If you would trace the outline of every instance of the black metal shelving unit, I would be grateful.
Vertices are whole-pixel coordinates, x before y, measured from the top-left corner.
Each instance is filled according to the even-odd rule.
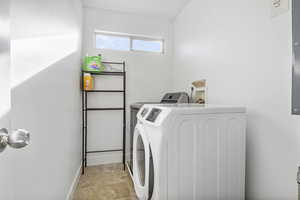
[[[93,153],[121,152],[122,150],[122,159],[124,167],[124,171],[125,169],[125,159],[126,125],[126,77],[125,62],[102,62],[105,66],[105,64],[116,65],[123,65],[123,71],[121,72],[96,72],[82,71],[81,75],[82,95],[82,173],[83,175],[85,171],[85,167],[87,167],[87,155]],[[123,145],[122,149],[113,149],[94,151],[88,151],[87,147],[88,129],[88,122],[87,118],[89,110],[90,111],[114,111],[117,110],[123,111]],[[84,73],[89,73],[93,75],[94,76],[122,76],[123,78],[123,90],[84,90],[84,86],[83,88],[84,82]],[[123,95],[123,107],[112,107],[92,108],[88,107],[87,102],[89,92],[90,93],[122,93]]]

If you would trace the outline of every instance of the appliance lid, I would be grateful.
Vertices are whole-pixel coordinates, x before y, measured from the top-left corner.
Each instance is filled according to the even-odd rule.
[[[185,92],[177,92],[175,93],[167,93],[165,94],[160,102],[137,102],[130,105],[130,108],[133,109],[140,109],[143,105],[148,104],[152,104],[169,103],[189,103],[189,97],[187,93]]]
[[[159,102],[137,102],[135,103],[134,103],[130,105],[131,109],[140,109],[143,105],[148,104],[159,104]]]

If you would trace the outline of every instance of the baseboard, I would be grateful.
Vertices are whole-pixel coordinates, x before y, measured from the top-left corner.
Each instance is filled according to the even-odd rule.
[[[72,200],[77,187],[80,179],[81,173],[81,168],[82,170],[81,164],[77,171],[74,178],[69,190],[69,191],[67,195],[66,200]]]
[[[104,164],[121,163],[122,161],[122,152],[109,152],[107,153],[101,153],[89,154],[87,157],[87,162],[88,166],[102,165]]]

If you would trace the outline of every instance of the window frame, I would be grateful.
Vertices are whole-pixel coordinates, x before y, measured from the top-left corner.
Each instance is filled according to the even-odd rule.
[[[165,40],[159,37],[153,37],[149,36],[137,35],[122,33],[118,33],[102,31],[94,31],[94,48],[97,50],[107,50],[111,51],[130,52],[139,52],[157,54],[161,54],[161,55],[165,54],[165,48],[166,50],[165,44]],[[96,39],[97,35],[113,36],[120,37],[125,37],[129,39],[129,50],[121,50],[105,48],[97,48]],[[150,51],[138,50],[133,49],[133,40],[140,40],[157,42],[161,42],[162,47],[161,52]]]

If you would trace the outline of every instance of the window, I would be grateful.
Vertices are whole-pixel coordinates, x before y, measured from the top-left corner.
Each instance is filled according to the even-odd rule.
[[[120,34],[103,32],[96,32],[95,35],[95,45],[96,49],[106,49],[124,51],[142,51],[146,52],[163,53],[164,51],[164,43],[162,39],[156,39],[149,37],[140,36],[124,34]]]
[[[154,40],[149,40],[137,39],[133,39],[132,42],[132,50],[141,51],[157,52],[159,53],[163,52],[162,45],[163,47],[162,41]]]
[[[129,51],[130,49],[130,39],[127,37],[115,36],[109,35],[97,34],[96,37],[96,48],[99,49],[105,49],[120,50]]]

